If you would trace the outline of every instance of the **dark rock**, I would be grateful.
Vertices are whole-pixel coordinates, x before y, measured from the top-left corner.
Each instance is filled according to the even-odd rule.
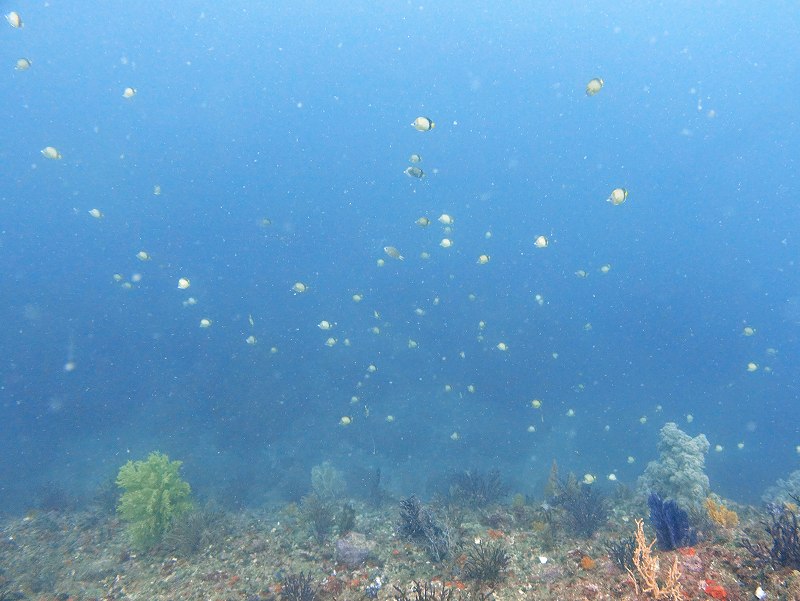
[[[350,533],[336,541],[336,559],[351,569],[362,565],[368,558],[376,546],[376,542],[367,540],[365,536],[351,531]]]

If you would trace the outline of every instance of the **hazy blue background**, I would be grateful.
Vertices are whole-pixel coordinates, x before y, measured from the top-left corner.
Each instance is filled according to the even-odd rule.
[[[448,470],[497,466],[518,491],[534,493],[554,458],[566,469],[632,484],[656,453],[657,431],[667,420],[724,448],[709,453],[707,467],[714,491],[739,500],[757,500],[764,487],[798,467],[800,290],[798,274],[798,103],[800,16],[794,2],[460,2],[124,2],[20,2],[0,4],[21,14],[25,28],[0,27],[0,261],[0,502],[6,511],[25,511],[46,482],[85,496],[128,460],[158,449],[185,461],[185,474],[199,494],[242,505],[294,498],[308,487],[310,467],[328,459],[355,485],[364,472],[381,466],[385,483],[398,494],[425,493],[427,481]],[[442,212],[455,217],[452,249],[440,249]],[[422,154],[423,181],[402,174],[412,153]],[[628,202],[615,208],[604,200],[619,185],[630,190]],[[420,133],[408,125],[421,114],[437,122],[432,132]],[[600,94],[587,98],[584,85],[597,75],[606,81]],[[143,276],[129,291],[113,280],[114,273]],[[49,144],[63,152],[62,161],[47,161],[38,151]],[[384,257],[386,244],[401,249],[403,263]],[[13,70],[23,55],[34,63],[26,73]],[[533,248],[539,233],[550,237],[549,249]],[[316,327],[322,318],[338,324],[330,333]],[[304,295],[291,293],[296,280],[311,287]],[[423,214],[434,222],[427,230],[413,224]],[[189,291],[176,289],[181,275],[192,279]],[[121,96],[126,85],[139,91],[130,101]],[[475,264],[481,253],[492,255],[489,265]]]

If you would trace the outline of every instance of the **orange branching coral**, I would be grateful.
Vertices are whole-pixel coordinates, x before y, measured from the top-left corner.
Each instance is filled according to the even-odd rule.
[[[717,503],[709,496],[705,501],[705,506],[710,519],[716,524],[724,528],[735,528],[740,521],[736,512],[725,507],[721,503]]]
[[[633,580],[637,595],[641,591],[651,599],[658,601],[684,601],[680,583],[680,572],[676,556],[665,578],[661,579],[658,559],[652,555],[652,548],[655,543],[655,539],[648,544],[644,532],[642,519],[636,519],[637,528],[635,536],[636,546],[633,555],[633,561],[636,572],[627,569]]]

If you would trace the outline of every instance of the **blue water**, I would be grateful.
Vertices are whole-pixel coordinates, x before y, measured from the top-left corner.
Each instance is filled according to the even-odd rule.
[[[311,466],[330,460],[353,485],[376,467],[395,494],[424,493],[442,474],[472,467],[499,467],[513,490],[535,495],[554,460],[575,473],[611,474],[630,487],[657,453],[658,430],[669,420],[712,441],[706,467],[715,493],[754,502],[766,487],[798,467],[800,315],[797,94],[800,17],[792,2],[642,2],[462,3],[287,2],[51,3],[19,1],[1,7],[21,13],[25,28],[0,27],[0,104],[4,118],[0,155],[0,385],[0,506],[11,512],[29,509],[43,485],[58,486],[85,500],[125,462],[157,449],[184,461],[184,473],[198,495],[247,506],[295,498],[309,487]],[[422,154],[423,181],[404,176],[410,154]],[[627,188],[630,198],[618,207],[604,201],[615,187]],[[606,86],[593,98],[583,91],[592,77],[603,77]],[[408,125],[423,114],[437,127],[422,134]],[[456,219],[449,235],[435,219],[444,212]],[[53,162],[39,152],[54,145],[64,157]],[[23,55],[33,62],[27,72],[13,70]],[[382,251],[396,246],[406,259],[395,261]],[[532,245],[541,233],[551,241],[545,250]],[[413,223],[424,214],[433,222],[424,230]],[[310,286],[303,295],[291,292],[298,280]],[[328,333],[316,327],[323,318],[336,324]],[[126,85],[138,90],[131,100],[121,97]],[[179,277],[191,278],[189,290],[178,290]]]

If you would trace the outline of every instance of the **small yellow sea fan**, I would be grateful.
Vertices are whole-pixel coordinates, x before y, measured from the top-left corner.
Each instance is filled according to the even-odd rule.
[[[739,522],[738,514],[734,511],[726,508],[721,503],[717,503],[709,496],[705,501],[705,506],[710,519],[716,524],[724,528],[735,528]]]

